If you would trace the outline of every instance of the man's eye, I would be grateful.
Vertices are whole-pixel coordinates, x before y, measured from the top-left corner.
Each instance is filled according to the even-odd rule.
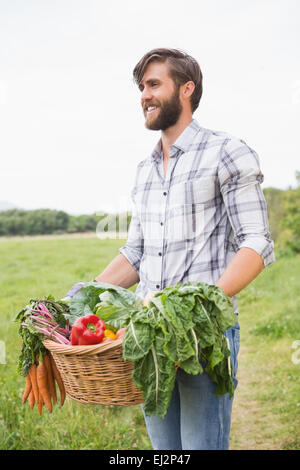
[[[148,84],[150,85],[149,86],[153,87],[158,86],[158,83],[156,82],[152,82]],[[144,88],[145,87],[141,85],[142,86],[139,86],[140,93],[141,92],[143,92]]]

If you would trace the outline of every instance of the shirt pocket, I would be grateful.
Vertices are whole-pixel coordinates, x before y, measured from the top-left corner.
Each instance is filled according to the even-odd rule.
[[[210,176],[208,177],[201,177],[192,179],[185,182],[185,204],[202,204],[206,205],[210,204],[214,198],[215,194],[215,180]]]
[[[203,177],[194,178],[185,182],[185,196],[184,217],[184,221],[186,233],[186,239],[193,248],[193,250],[199,251],[203,248],[205,241],[205,230],[208,210],[214,200],[214,193],[215,189],[214,182],[214,178],[210,177]]]
[[[209,195],[210,193],[211,178],[209,183],[208,178],[197,178],[185,181],[173,187],[170,195],[168,209],[168,233],[167,238],[171,241],[182,241],[186,243],[187,248],[191,247],[198,250],[202,247],[204,242],[205,222],[205,212],[206,204],[210,199]]]

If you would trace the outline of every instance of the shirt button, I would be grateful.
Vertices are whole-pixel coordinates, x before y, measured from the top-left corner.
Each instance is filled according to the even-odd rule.
[[[160,222],[160,225],[163,226],[163,222]]]
[[[162,253],[160,252],[157,254],[160,256],[162,256]]]
[[[163,191],[163,195],[166,196],[167,194],[166,190],[164,193]]]
[[[156,288],[159,289],[161,287],[158,285],[156,285]]]

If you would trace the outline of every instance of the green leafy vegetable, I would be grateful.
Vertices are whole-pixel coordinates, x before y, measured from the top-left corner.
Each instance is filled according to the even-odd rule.
[[[224,331],[235,325],[237,320],[234,311],[232,300],[218,287],[204,283],[189,282],[183,285],[171,286],[158,293],[152,298],[148,307],[142,307],[140,299],[130,292],[129,296],[118,289],[112,289],[100,295],[100,301],[97,305],[95,311],[104,321],[109,322],[118,327],[126,327],[126,332],[123,343],[123,359],[134,362],[133,379],[143,392],[144,403],[144,410],[147,415],[165,416],[170,402],[176,375],[176,364],[186,372],[190,374],[200,374],[205,370],[216,384],[215,393],[219,396],[228,392],[232,397],[234,390],[232,368],[228,364],[230,355]]]
[[[108,317],[111,325],[120,328],[128,316],[130,311],[137,309],[142,308],[142,299],[130,291],[121,287],[110,284],[91,281],[92,282],[85,283],[81,289],[76,293],[70,301],[70,314],[66,316],[72,325],[77,318],[87,314],[96,313],[105,323]],[[124,319],[121,317],[124,313]]]

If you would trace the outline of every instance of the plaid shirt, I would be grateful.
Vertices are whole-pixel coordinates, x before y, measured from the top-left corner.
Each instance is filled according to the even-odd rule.
[[[137,294],[144,298],[149,291],[158,291],[168,286],[189,281],[205,282],[215,284],[239,248],[246,247],[255,250],[263,259],[265,267],[274,261],[273,242],[270,237],[266,204],[260,184],[263,180],[257,154],[243,141],[224,132],[214,131],[200,127],[196,120],[192,120],[171,147],[166,177],[164,177],[161,139],[157,144],[152,154],[138,165],[135,184],[132,193],[133,208],[127,243],[119,250],[138,272],[140,280],[136,290]]]

